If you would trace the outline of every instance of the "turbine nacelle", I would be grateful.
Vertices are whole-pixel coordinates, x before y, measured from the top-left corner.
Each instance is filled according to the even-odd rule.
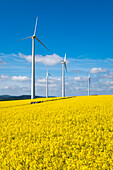
[[[62,61],[61,63],[63,64],[67,62]]]
[[[47,71],[46,76],[48,76],[46,77],[51,76],[49,72],[48,73],[48,68]]]
[[[91,78],[89,73],[88,78],[89,80]]]
[[[52,76],[48,73],[46,73],[47,77],[50,76]]]
[[[34,36],[33,34],[32,38],[36,38],[35,34]]]

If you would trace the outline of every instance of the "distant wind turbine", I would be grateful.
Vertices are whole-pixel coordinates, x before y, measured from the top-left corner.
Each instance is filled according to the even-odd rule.
[[[35,97],[35,38],[36,38],[38,42],[42,44],[48,51],[49,49],[36,37],[36,33],[37,23],[38,18],[37,16],[36,21],[34,32],[34,35],[26,38],[20,39],[21,40],[32,38],[32,76],[31,89],[31,99],[34,99]]]
[[[67,66],[66,66],[66,54],[65,54],[64,60],[62,61],[62,97],[65,97],[65,70],[66,70],[67,73]],[[64,69],[65,69],[65,70]]]
[[[48,77],[51,76],[49,72],[48,73],[48,69],[47,68],[46,79],[46,98],[48,98]]]
[[[88,96],[90,96],[90,80],[91,78],[89,73],[88,78]]]

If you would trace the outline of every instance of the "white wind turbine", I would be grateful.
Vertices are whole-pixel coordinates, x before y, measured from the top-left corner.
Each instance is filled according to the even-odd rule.
[[[89,73],[88,78],[88,96],[90,96],[90,80],[91,78]]]
[[[37,16],[36,21],[34,32],[34,35],[26,38],[20,39],[21,40],[32,38],[32,75],[31,88],[31,99],[34,99],[35,97],[35,37],[39,43],[40,42],[48,51],[48,48],[36,37],[36,33],[37,23],[38,18]]]
[[[65,70],[66,70],[67,73],[67,67],[66,67],[66,54],[65,54],[64,60],[62,61],[62,97],[65,97]],[[65,69],[65,70],[64,69]]]
[[[48,98],[48,77],[51,76],[49,72],[48,73],[48,69],[47,68],[46,79],[46,98]]]

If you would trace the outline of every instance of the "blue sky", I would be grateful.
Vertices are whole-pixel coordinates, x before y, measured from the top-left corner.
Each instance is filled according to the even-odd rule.
[[[46,68],[48,68],[52,76],[49,81],[49,95],[61,96],[61,83],[62,67],[60,63],[66,52],[68,61],[67,65],[68,69],[68,73],[66,75],[66,95],[87,95],[87,78],[88,72],[91,72],[91,94],[113,94],[113,24],[112,20],[113,16],[113,1],[111,0],[73,0],[53,0],[27,0],[13,1],[15,0],[7,1],[0,1],[0,79],[1,83],[0,88],[0,95],[7,94],[13,95],[30,94],[31,62],[30,60],[32,51],[31,46],[31,39],[16,42],[16,40],[33,35],[36,17],[37,16],[39,17],[36,36],[51,50],[47,51],[40,43],[36,42],[35,47],[36,59],[36,95],[45,95],[45,82]]]

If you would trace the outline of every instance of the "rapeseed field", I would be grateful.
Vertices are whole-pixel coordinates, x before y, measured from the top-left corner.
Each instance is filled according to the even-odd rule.
[[[113,169],[113,95],[107,96],[94,96],[74,97],[65,99],[58,98],[54,101],[50,101],[54,99],[36,99],[32,101],[43,101],[42,103],[30,104],[32,100],[14,101],[0,102],[0,169],[3,170],[29,170],[43,169],[56,170],[69,169],[73,170],[78,169],[82,170],[89,169],[93,170],[98,169]]]

